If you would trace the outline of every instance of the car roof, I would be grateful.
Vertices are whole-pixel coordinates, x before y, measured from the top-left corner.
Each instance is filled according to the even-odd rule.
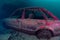
[[[43,9],[40,7],[26,7],[24,8],[18,8],[21,9]]]

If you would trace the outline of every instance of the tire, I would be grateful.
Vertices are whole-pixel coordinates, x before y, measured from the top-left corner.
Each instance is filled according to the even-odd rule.
[[[47,30],[40,30],[42,31],[38,31],[36,34],[36,35],[39,39],[43,38],[41,39],[49,39],[53,36],[52,35],[51,31]]]

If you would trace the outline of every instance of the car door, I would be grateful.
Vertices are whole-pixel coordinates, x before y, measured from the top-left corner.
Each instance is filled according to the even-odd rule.
[[[39,28],[41,26],[46,25],[46,21],[43,15],[40,11],[39,11],[36,10],[32,12],[30,11],[27,12],[26,10],[25,15],[24,17],[26,18],[22,19],[17,19],[19,20],[19,24],[20,28],[21,29],[29,31],[36,31],[38,27]],[[31,15],[32,17],[33,18],[30,17]]]

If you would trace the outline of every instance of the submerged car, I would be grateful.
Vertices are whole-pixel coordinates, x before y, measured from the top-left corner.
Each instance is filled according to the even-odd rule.
[[[39,38],[51,38],[52,37],[60,34],[60,21],[57,20],[59,20],[56,16],[52,15],[54,14],[50,12],[44,8],[19,8],[21,9],[17,9],[7,18],[5,18],[3,23],[4,25],[4,27],[15,30],[22,32],[25,32],[26,33],[35,35]]]

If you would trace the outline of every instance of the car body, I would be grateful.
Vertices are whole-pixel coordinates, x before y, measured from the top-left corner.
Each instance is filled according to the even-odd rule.
[[[55,16],[54,17],[53,13],[50,12],[44,8],[19,8],[21,9],[17,9],[7,18],[5,18],[3,23],[6,28],[8,28],[16,30],[22,32],[33,34],[37,36],[39,38],[49,38],[53,36],[58,35],[60,34],[60,23],[59,19]],[[19,14],[18,12],[19,10]],[[21,10],[22,10],[22,11],[21,12]],[[20,16],[20,17],[19,18],[19,16]]]

